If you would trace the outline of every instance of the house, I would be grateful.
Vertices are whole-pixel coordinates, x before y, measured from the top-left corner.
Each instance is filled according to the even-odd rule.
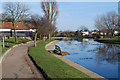
[[[82,35],[84,36],[89,35],[89,31],[81,31]]]
[[[85,31],[81,30],[82,31],[77,30],[77,31],[73,33],[76,35],[83,35],[84,36],[89,35],[89,31]]]
[[[120,35],[120,30],[115,30],[114,33],[114,35]]]
[[[103,30],[99,31],[100,35],[103,35],[101,36],[106,35],[111,35],[113,32],[113,35],[120,35],[120,30],[112,30],[112,31],[105,29],[107,30]]]
[[[55,35],[57,36],[59,36],[63,33],[61,32],[56,32]]]
[[[16,21],[15,26],[17,37],[33,37],[35,32],[37,31],[34,29],[28,29],[27,26],[25,26],[24,22],[17,22]],[[2,22],[4,23],[0,23],[0,33],[1,35],[0,36],[5,35],[3,36],[10,37],[14,37],[14,31],[13,27],[12,22]]]
[[[107,31],[99,31],[99,32],[101,36],[106,35],[107,35]]]
[[[91,31],[92,36],[93,35],[95,34],[99,35],[99,32],[96,30],[95,30]]]

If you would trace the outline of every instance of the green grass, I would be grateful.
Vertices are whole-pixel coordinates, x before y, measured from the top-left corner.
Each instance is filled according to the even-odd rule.
[[[31,41],[32,40],[20,38],[17,38],[17,41],[19,42],[15,43],[15,39],[13,38],[9,38],[11,39],[5,39],[5,46],[7,43],[10,44],[14,46],[14,45],[21,44],[24,39],[26,42]],[[3,50],[0,52],[2,52],[1,56],[2,55],[10,48],[5,47],[1,49]],[[0,42],[1,48],[2,46],[2,42]]]
[[[101,38],[98,40],[102,40],[111,41],[120,41],[120,37],[113,37],[115,38],[111,38],[107,39],[105,38]]]
[[[47,52],[45,49],[45,45],[49,43],[51,41],[54,41],[52,40],[48,40],[50,41],[41,42],[40,41],[37,45],[37,47],[32,46],[30,47],[29,48],[29,54],[33,59],[36,63],[38,67],[42,68],[45,72],[47,74],[48,78],[89,78],[91,77],[82,72],[76,69],[71,66],[70,66],[61,60]]]

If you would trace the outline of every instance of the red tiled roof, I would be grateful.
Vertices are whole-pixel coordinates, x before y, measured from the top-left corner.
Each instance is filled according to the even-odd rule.
[[[16,22],[15,25],[15,29],[18,30],[26,30],[26,28],[24,24],[24,22]],[[13,25],[12,22],[3,22],[3,27],[1,28],[4,28],[9,29],[7,28],[12,29],[13,29]]]
[[[2,22],[0,22],[0,28],[2,28]]]
[[[87,31],[80,31],[83,32],[89,32]]]

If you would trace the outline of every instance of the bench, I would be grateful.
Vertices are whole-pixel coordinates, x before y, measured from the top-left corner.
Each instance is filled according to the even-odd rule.
[[[60,47],[57,45],[55,45],[55,49],[54,52],[58,54],[62,55],[62,53]]]
[[[8,44],[8,43],[4,46],[8,48],[9,48],[13,46],[12,44]]]

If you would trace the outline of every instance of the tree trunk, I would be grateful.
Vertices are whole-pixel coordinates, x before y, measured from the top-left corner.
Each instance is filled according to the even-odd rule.
[[[49,41],[51,38],[51,34],[49,32]]]
[[[115,37],[114,36],[114,31],[111,31],[111,38]]]
[[[36,47],[36,43],[37,33],[35,34],[34,43],[34,47]]]
[[[43,37],[43,41],[45,41],[45,34]]]
[[[5,45],[4,44],[5,37],[3,35],[3,49]]]
[[[42,38],[40,34],[40,36],[40,41]]]
[[[17,42],[17,39],[15,26],[15,22],[13,22],[13,26],[15,39],[15,42]]]
[[[46,37],[47,37],[45,34],[45,40],[46,42]]]

